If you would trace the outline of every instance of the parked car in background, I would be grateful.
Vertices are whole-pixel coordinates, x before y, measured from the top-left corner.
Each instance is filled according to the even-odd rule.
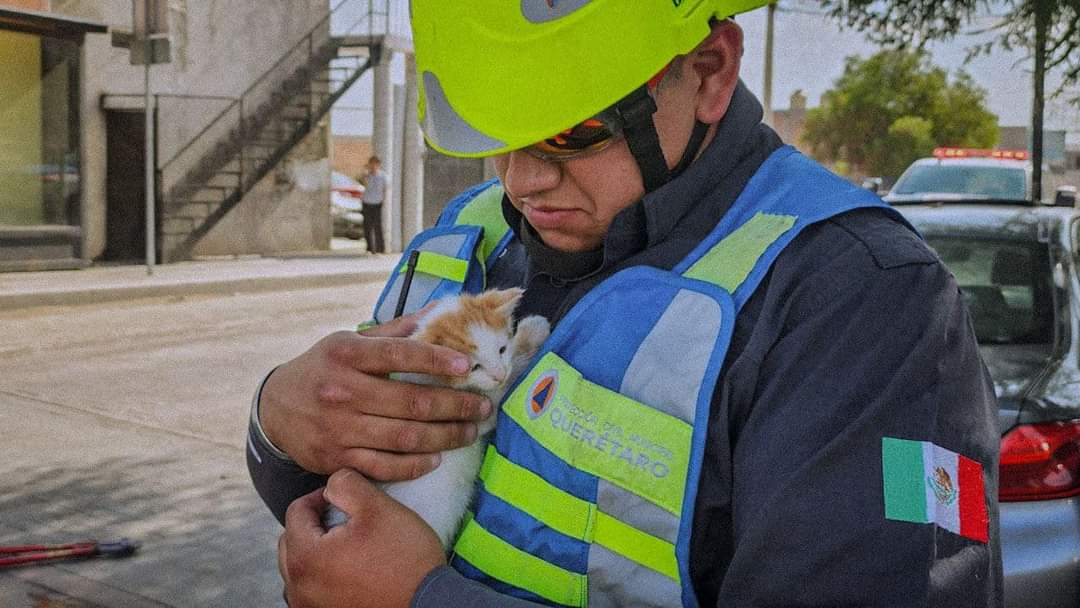
[[[363,185],[342,173],[334,171],[331,177],[331,214],[333,221],[333,236],[357,240],[363,237],[362,197],[365,189]]]
[[[998,400],[1001,447],[999,501],[1006,602],[1008,608],[1056,608],[1080,606],[1080,274],[1080,210],[1046,205],[988,204],[958,196],[955,203],[897,205],[954,274],[968,304],[981,354],[992,376]],[[1010,196],[1020,196],[1020,187],[1014,178],[1005,181]]]
[[[1026,151],[949,148],[936,148],[932,158],[918,159],[904,172],[884,198],[887,202],[901,204],[922,202],[975,201],[1023,203],[1032,201],[1032,166]]]

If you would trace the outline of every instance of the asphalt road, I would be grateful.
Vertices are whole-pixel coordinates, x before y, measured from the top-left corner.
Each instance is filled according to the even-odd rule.
[[[51,606],[281,607],[274,548],[280,529],[251,488],[244,463],[245,429],[252,390],[267,370],[305,350],[321,336],[366,319],[380,288],[372,284],[346,288],[141,301],[112,304],[0,312],[0,545],[131,537],[144,542],[137,556],[122,560],[96,560],[0,571],[0,605],[12,608]]]

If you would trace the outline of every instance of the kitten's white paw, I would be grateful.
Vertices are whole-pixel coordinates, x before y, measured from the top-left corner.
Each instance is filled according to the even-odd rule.
[[[550,332],[550,323],[545,317],[538,315],[531,315],[520,320],[514,337],[517,345],[517,352],[521,353],[524,352],[535,353],[549,336]]]

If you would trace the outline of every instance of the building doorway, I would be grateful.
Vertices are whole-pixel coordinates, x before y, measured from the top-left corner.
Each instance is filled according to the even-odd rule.
[[[107,160],[106,183],[106,248],[101,257],[101,261],[124,262],[138,262],[146,259],[145,153],[145,120],[143,111],[106,111]]]

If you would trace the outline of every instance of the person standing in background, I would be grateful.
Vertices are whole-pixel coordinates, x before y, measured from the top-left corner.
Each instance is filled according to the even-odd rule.
[[[367,163],[367,171],[365,182],[365,190],[362,200],[362,211],[364,226],[364,233],[368,251],[372,253],[383,253],[385,249],[382,227],[382,205],[385,198],[387,183],[386,176],[381,170],[381,160],[376,156],[371,156]]]

